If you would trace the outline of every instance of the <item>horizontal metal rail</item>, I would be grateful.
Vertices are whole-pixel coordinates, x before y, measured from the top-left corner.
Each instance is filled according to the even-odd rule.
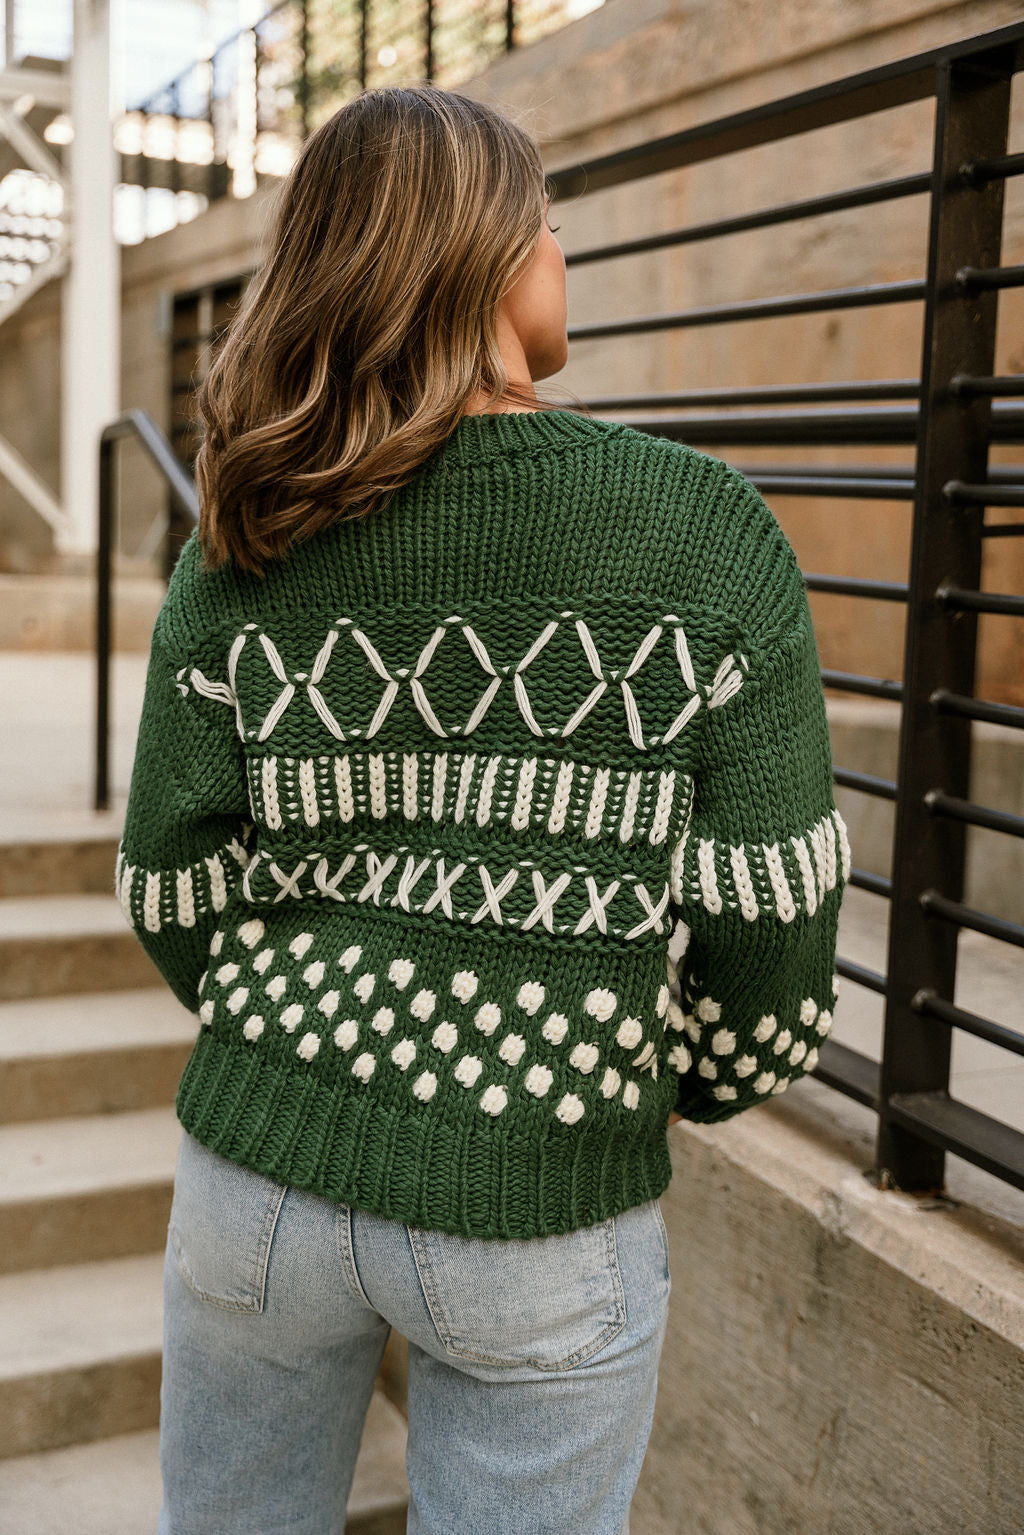
[[[819,1060],[813,1072],[813,1078],[876,1111],[880,1097],[880,1073],[878,1061],[833,1039],[826,1039],[820,1047]]]
[[[997,594],[972,591],[951,585],[942,585],[936,592],[937,600],[950,609],[1011,616],[1024,616],[1024,596],[1013,594]]]
[[[866,696],[876,697],[896,701],[901,701],[903,691],[901,683],[885,679],[849,673],[823,668],[821,672],[822,682],[825,687]]]
[[[966,292],[998,291],[1024,286],[1024,266],[1019,265],[1014,267],[986,268],[963,267],[956,272],[956,284]]]
[[[927,285],[921,280],[915,279],[745,301],[738,303],[705,306],[687,310],[568,327],[569,341],[580,341],[772,318],[894,304],[924,301]]]
[[[888,983],[886,977],[870,969],[841,958],[837,958],[835,968],[839,976],[879,995],[887,995]]]
[[[980,536],[984,538],[997,537],[1012,537],[1024,535],[1024,522],[1017,523],[986,524],[979,530]]]
[[[929,810],[936,814],[962,821],[968,824],[1018,837],[1024,837],[1024,817],[982,806],[947,794],[938,788],[925,793],[924,800]]]
[[[961,168],[960,177],[966,184],[979,188],[992,181],[1024,174],[1024,154],[1018,153],[990,159],[977,159],[966,162]]]
[[[633,240],[586,248],[566,255],[566,267],[620,258],[765,228],[929,192],[931,184],[931,173],[920,173],[787,204],[780,205],[729,218],[691,226]]]
[[[889,1099],[889,1107],[895,1120],[918,1135],[1020,1188],[1024,1188],[1024,1134],[942,1092],[893,1093]]]
[[[577,196],[736,153],[935,96],[937,70],[978,54],[978,39],[968,38],[846,78],[840,90],[833,82],[595,158],[583,164],[575,163],[551,173],[550,179],[559,197]],[[1019,57],[1021,50],[1020,27],[1013,24],[985,35],[986,51],[1006,51]]]
[[[901,399],[919,399],[920,383],[912,379],[892,379],[833,383],[758,386],[588,397],[583,403],[589,411],[612,412],[661,409],[687,409],[711,406],[772,405],[800,403],[827,403]]]
[[[888,877],[879,875],[853,866],[850,871],[849,884],[854,887],[890,900],[892,893],[892,880]]]
[[[1024,395],[1024,375],[1019,374],[987,377],[975,377],[965,374],[956,374],[950,381],[950,392],[958,398],[997,397],[1014,397]]]
[[[895,479],[890,480],[847,477],[825,477],[808,474],[780,472],[772,473],[742,470],[746,477],[752,481],[757,489],[767,494],[794,496],[811,496],[824,499],[857,499],[891,501],[912,500],[914,493],[912,482]]]
[[[990,478],[986,484],[972,484],[950,479],[943,487],[943,496],[949,503],[968,506],[1024,507],[1024,485],[1007,485]]]
[[[963,1009],[939,997],[935,993],[926,989],[916,993],[912,1004],[916,1012],[959,1028],[972,1035],[1024,1056],[1024,1035],[999,1024]]]
[[[1005,725],[1011,728],[1024,729],[1024,708],[981,700],[968,696],[954,693],[946,689],[936,689],[929,700],[939,712],[954,715],[984,722]]]
[[[840,767],[833,767],[833,779],[838,786],[844,787],[876,797],[895,801],[898,787],[895,781]]]
[[[804,572],[805,587],[812,591],[851,596],[872,600],[903,602],[907,601],[908,589],[907,583],[878,581],[856,578],[849,578],[823,574],[813,574]]]
[[[979,911],[960,902],[950,900],[934,890],[926,890],[920,895],[919,902],[924,911],[939,919],[1015,946],[1024,947],[1024,926]]]
[[[623,423],[635,429],[694,444],[718,445],[727,444],[773,447],[826,445],[835,446],[872,445],[914,446],[918,436],[919,414],[915,406],[893,404],[853,406],[846,409],[796,410],[781,409],[768,413],[736,411],[710,413],[636,417]],[[1024,442],[1024,409],[1014,407],[993,407],[991,437],[994,442]],[[986,485],[980,504],[1005,505],[1024,504],[1024,487],[993,482],[994,495]],[[944,490],[952,500],[960,497],[958,482],[952,482]],[[787,473],[785,465],[779,465],[774,472]],[[966,492],[979,488],[967,486]]]

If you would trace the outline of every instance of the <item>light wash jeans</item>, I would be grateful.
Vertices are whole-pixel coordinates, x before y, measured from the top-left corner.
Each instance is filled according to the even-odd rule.
[[[409,1340],[407,1468],[411,1492],[407,1531],[424,1535],[628,1535],[629,1507],[650,1435],[670,1286],[666,1232],[657,1199],[575,1233],[525,1241],[479,1240],[407,1226],[276,1181],[226,1160],[184,1132],[178,1159],[164,1270],[164,1338],[160,1455],[165,1489],[157,1535],[340,1535],[365,1414],[391,1325]]]

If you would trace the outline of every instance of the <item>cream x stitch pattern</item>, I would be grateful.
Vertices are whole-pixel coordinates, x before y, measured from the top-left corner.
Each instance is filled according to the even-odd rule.
[[[813,1068],[832,1021],[836,919],[851,855],[832,793],[827,727],[807,599],[792,550],[757,492],[726,465],[680,445],[564,411],[465,417],[412,483],[371,519],[328,528],[259,578],[228,569],[203,573],[195,533],[183,549],[153,633],[146,694],[114,883],[126,918],[177,996],[199,1016],[199,1034],[177,1092],[181,1123],[213,1149],[272,1176],[416,1225],[487,1237],[548,1235],[591,1223],[660,1194],[668,1183],[667,1113],[715,1123],[764,1101]]]

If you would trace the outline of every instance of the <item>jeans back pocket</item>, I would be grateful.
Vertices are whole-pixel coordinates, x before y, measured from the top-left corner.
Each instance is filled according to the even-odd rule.
[[[264,1305],[266,1278],[271,1242],[287,1186],[223,1157],[184,1131],[179,1150],[168,1234],[183,1278],[198,1297],[228,1310],[262,1312]]]
[[[616,1250],[613,1218],[594,1226],[540,1239],[480,1239],[409,1227],[409,1237],[427,1307],[441,1343],[449,1355],[483,1364],[508,1367],[527,1366],[553,1371],[569,1369],[590,1357],[621,1329],[627,1316]]]

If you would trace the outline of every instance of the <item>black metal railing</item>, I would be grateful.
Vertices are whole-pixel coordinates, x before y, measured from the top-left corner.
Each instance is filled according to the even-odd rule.
[[[504,53],[535,41],[574,20],[569,0],[311,0],[277,0],[256,23],[227,36],[209,56],[196,60],[154,93],[132,104],[125,115],[144,132],[154,118],[172,126],[170,154],[166,144],[150,157],[143,152],[123,155],[122,180],[202,193],[212,199],[231,192],[240,161],[250,163],[254,173],[281,174],[289,154],[329,114],[364,87],[421,79],[451,88],[476,75]],[[201,152],[194,133],[197,127],[205,129]]]
[[[112,572],[115,519],[115,450],[118,444],[131,437],[140,443],[165,484],[175,510],[192,524],[198,521],[199,504],[194,482],[178,461],[167,438],[148,412],[136,408],[124,414],[102,430],[99,447],[99,489],[96,600],[96,704],[94,809],[109,809],[110,668],[112,625]],[[165,578],[170,575],[169,560],[165,560]]]
[[[839,959],[840,976],[886,999],[880,1062],[833,1039],[824,1041],[814,1076],[878,1112],[875,1184],[915,1191],[941,1191],[948,1150],[1024,1189],[1024,1133],[949,1096],[952,1031],[954,1027],[1022,1056],[1024,1034],[954,1004],[958,934],[963,928],[1014,946],[1024,945],[1024,926],[964,904],[965,837],[969,826],[1016,838],[1024,834],[1024,817],[971,802],[969,784],[972,721],[1024,728],[1024,707],[975,698],[977,615],[1024,616],[1024,596],[980,591],[984,539],[1024,535],[1024,521],[985,522],[985,508],[1024,506],[1024,465],[989,469],[990,445],[1024,443],[1024,408],[999,402],[1024,396],[1024,377],[994,375],[998,294],[1024,283],[1024,267],[1000,265],[1004,184],[1024,171],[1024,154],[1007,154],[1011,81],[1024,64],[1024,25],[1019,24],[551,173],[557,199],[577,198],[917,102],[935,101],[932,168],[739,216],[570,252],[566,264],[574,268],[913,197],[929,199],[927,270],[917,279],[847,286],[572,326],[573,343],[898,304],[924,309],[921,378],[587,397],[589,409],[623,415],[634,427],[703,447],[913,447],[914,466],[739,465],[764,494],[910,502],[913,507],[910,566],[905,583],[806,574],[811,591],[906,605],[906,638],[902,681],[823,669],[827,688],[900,703],[899,769],[895,782],[836,766],[836,785],[896,804],[892,877],[853,869],[850,883],[890,902],[887,974]]]

